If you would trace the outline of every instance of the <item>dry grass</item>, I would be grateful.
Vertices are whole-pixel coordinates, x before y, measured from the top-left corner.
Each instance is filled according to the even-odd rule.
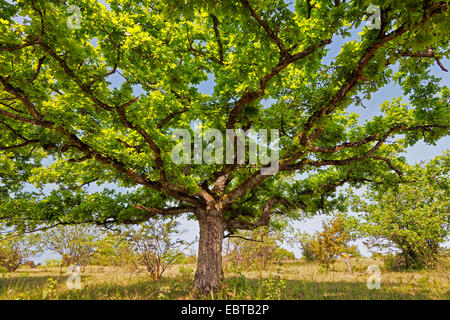
[[[347,273],[345,265],[338,261],[328,272],[315,264],[293,261],[288,262],[281,266],[272,266],[266,271],[246,271],[228,270],[225,275],[226,279],[222,289],[217,295],[207,298],[220,299],[379,299],[450,299],[449,281],[450,277],[448,259],[438,270],[418,272],[395,272],[381,271],[381,289],[368,290],[366,283],[369,276],[365,271],[369,265],[376,264],[383,267],[380,261],[361,258],[353,261],[354,274]],[[153,281],[143,270],[136,272],[126,269],[107,267],[89,267],[82,272],[82,290],[68,290],[66,283],[68,274],[60,274],[58,268],[21,269],[17,272],[0,274],[0,299],[165,299],[191,299],[190,291],[192,284],[194,265],[180,265],[171,267],[159,281]]]

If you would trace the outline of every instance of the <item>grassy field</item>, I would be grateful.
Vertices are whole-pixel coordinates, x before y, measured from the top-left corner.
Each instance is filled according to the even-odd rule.
[[[206,297],[210,299],[292,299],[296,300],[325,299],[450,299],[450,267],[448,261],[437,270],[417,272],[393,272],[383,271],[382,262],[374,260],[362,258],[355,260],[353,264],[354,274],[349,274],[341,261],[332,266],[331,270],[327,271],[315,264],[298,261],[289,261],[280,266],[271,266],[267,271],[239,271],[227,270],[222,290],[214,296]],[[0,299],[153,299],[192,299],[190,292],[195,265],[178,265],[170,267],[161,279],[154,281],[143,270],[138,272],[121,268],[89,266],[82,273],[82,290],[68,290],[66,282],[68,275],[59,273],[59,268],[20,269],[13,273],[0,273]],[[369,290],[365,284],[370,275],[365,273],[366,267],[373,264],[381,265],[381,288]]]

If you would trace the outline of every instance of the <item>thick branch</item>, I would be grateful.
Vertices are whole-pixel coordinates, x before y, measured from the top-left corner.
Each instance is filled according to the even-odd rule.
[[[233,219],[225,219],[224,223],[228,229],[232,230],[237,229],[245,229],[250,230],[255,229],[262,226],[266,226],[269,224],[271,215],[272,215],[274,206],[280,204],[288,208],[293,206],[285,199],[280,197],[276,197],[269,200],[265,203],[261,216],[258,220],[252,222],[240,221]]]
[[[243,5],[249,10],[253,18],[262,26],[269,36],[275,43],[278,47],[282,56],[287,59],[291,58],[291,55],[286,49],[277,35],[273,32],[269,26],[256,12],[251,6],[247,0],[240,0]]]
[[[404,51],[397,53],[400,55],[406,57],[419,57],[434,58],[439,66],[444,72],[448,72],[448,70],[444,67],[439,58],[434,52],[434,50],[430,47],[426,50],[428,51],[420,51],[416,52]]]
[[[299,60],[304,58],[312,53],[319,48],[320,48],[332,42],[329,38],[328,40],[322,40],[318,45],[310,47],[294,55],[288,57],[281,61],[277,66],[272,69],[270,73],[265,75],[260,81],[259,90],[257,91],[251,91],[247,90],[243,96],[236,102],[234,107],[230,114],[226,127],[228,129],[233,129],[239,115],[244,107],[260,98],[265,94],[265,90],[267,85],[271,79],[277,75],[287,67],[291,64]]]
[[[213,27],[219,50],[219,61],[223,62],[224,60],[224,53],[223,46],[220,35],[219,28],[219,22],[217,18],[214,14],[210,14],[211,17],[213,21]]]
[[[38,65],[35,72],[32,77],[27,81],[32,82],[37,78],[37,77],[39,74],[43,63],[46,57],[45,56],[41,58],[38,61]]]
[[[0,144],[0,150],[4,151],[9,150],[17,149],[31,144],[37,143],[41,142],[39,140],[35,139],[31,140],[28,140],[22,143],[17,145],[7,146],[1,146]]]
[[[304,142],[308,133],[316,123],[326,115],[330,114],[335,110],[338,105],[346,96],[357,83],[361,79],[363,71],[377,51],[385,44],[402,35],[409,31],[411,29],[404,25],[386,35],[380,30],[381,38],[368,47],[358,63],[358,67],[353,71],[350,77],[340,89],[331,99],[329,103],[312,114],[305,124],[302,132],[300,135],[301,141]],[[433,16],[447,10],[448,4],[437,4],[431,8],[428,15],[423,18],[421,22],[423,24]]]
[[[172,207],[168,208],[161,209],[155,208],[146,207],[141,205],[133,205],[135,208],[149,212],[148,216],[146,217],[150,218],[156,215],[168,216],[171,215],[178,215],[184,213],[195,213],[195,207],[189,206]]]
[[[42,120],[41,116],[36,109],[32,103],[25,97],[25,93],[20,89],[13,86],[9,83],[7,81],[4,77],[0,76],[0,82],[3,86],[5,90],[9,93],[13,95],[23,103],[33,118],[38,121]]]
[[[2,45],[1,47],[0,45],[0,51],[13,51],[22,49],[26,47],[35,45],[38,42],[36,41],[25,41],[25,42],[19,45],[11,46],[7,47]]]

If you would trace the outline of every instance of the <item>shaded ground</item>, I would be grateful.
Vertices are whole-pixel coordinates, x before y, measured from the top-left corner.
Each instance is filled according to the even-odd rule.
[[[347,274],[344,264],[338,263],[328,272],[314,264],[303,263],[298,261],[286,263],[282,266],[273,266],[265,271],[233,271],[229,269],[225,274],[225,280],[222,290],[214,296],[207,298],[225,299],[346,299],[450,299],[450,276],[448,263],[435,271],[417,272],[381,272],[381,289],[368,290],[366,282],[370,275],[365,272],[368,265],[381,263],[370,259],[359,259],[354,262],[354,274]],[[68,275],[59,273],[59,268],[22,269],[16,272],[0,274],[0,299],[192,299],[190,292],[195,265],[181,265],[172,267],[159,281],[153,281],[144,271],[134,272],[126,269],[107,267],[88,267],[82,274],[82,290],[69,290],[66,283]]]

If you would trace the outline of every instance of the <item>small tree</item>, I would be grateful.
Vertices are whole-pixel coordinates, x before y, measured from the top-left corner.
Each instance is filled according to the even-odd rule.
[[[43,245],[45,248],[58,254],[62,257],[60,267],[75,265],[86,266],[88,263],[90,258],[96,251],[101,240],[101,236],[99,234],[97,229],[91,226],[76,225],[74,226],[59,226],[43,233],[42,238]]]
[[[306,235],[304,236],[302,236],[302,238],[300,241],[300,245],[302,252],[302,257],[308,262],[312,262],[316,260],[316,258],[314,254],[314,252],[311,245],[311,237]]]
[[[230,260],[236,265],[243,266],[247,270],[253,267],[264,271],[270,263],[279,262],[292,258],[293,254],[281,248],[280,245],[286,241],[287,225],[286,221],[275,221],[272,225],[248,231],[241,231],[228,235],[230,240],[225,253],[227,265]]]
[[[355,247],[349,245],[351,238],[345,227],[344,220],[341,216],[339,216],[330,222],[323,222],[323,231],[317,233],[308,239],[306,238],[300,241],[304,254],[306,250],[307,259],[317,261],[322,265],[327,268],[336,260],[336,258],[355,250]]]
[[[366,243],[371,251],[394,253],[396,255],[390,255],[388,261],[392,267],[406,269],[410,268],[417,269],[434,267],[437,261],[440,244],[448,240],[450,221],[449,194],[450,178],[449,180],[450,161],[449,152],[431,161],[427,165],[419,164],[411,167],[408,174],[404,179],[406,183],[400,185],[396,188],[380,189],[372,188],[362,197],[355,197],[354,204],[354,210],[361,213],[354,225],[359,235],[368,238]]]
[[[0,240],[0,266],[5,267],[8,272],[14,272],[21,266],[31,257],[37,252],[38,248],[39,236],[35,235],[23,235],[21,236],[17,236]]]
[[[180,252],[181,246],[188,244],[177,237],[181,232],[177,229],[180,223],[173,220],[167,221],[157,221],[153,223],[144,223],[136,227],[132,228],[124,234],[131,243],[138,256],[139,263],[144,265],[154,280],[158,280],[169,266],[178,261],[184,255]]]
[[[138,257],[134,251],[132,243],[128,242],[126,237],[118,232],[109,232],[99,240],[96,252],[92,256],[90,260],[90,264],[97,265],[120,267],[134,265]]]

